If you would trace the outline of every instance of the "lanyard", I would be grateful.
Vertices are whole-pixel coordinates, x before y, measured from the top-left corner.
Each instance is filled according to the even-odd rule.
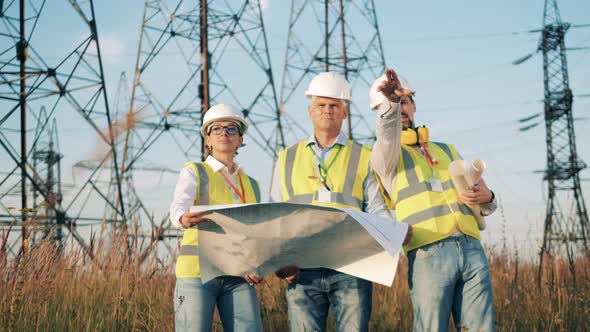
[[[430,178],[432,179],[437,177],[437,172],[436,165],[438,165],[438,160],[434,159],[427,148],[424,144],[420,144],[420,146],[418,149],[421,154],[426,160],[428,165],[431,172],[431,174]],[[425,170],[422,171],[425,172]]]
[[[238,178],[241,189],[241,194],[236,187],[226,176],[223,171],[224,170],[220,170],[221,175],[222,175],[226,182],[240,199],[242,203],[246,203],[244,186],[243,185],[242,179],[239,173],[238,174]]]
[[[308,145],[308,148],[311,150],[315,157],[318,163],[320,176],[322,179],[324,184],[324,186],[326,181],[329,169],[331,168],[338,157],[342,149],[342,145],[338,145],[338,147],[336,153],[332,159],[332,161],[326,166],[324,163],[311,146],[312,145]]]
[[[420,144],[420,148],[423,154],[426,158],[430,166],[434,169],[434,166],[439,163],[438,162],[438,161],[432,157],[430,153],[425,144]]]

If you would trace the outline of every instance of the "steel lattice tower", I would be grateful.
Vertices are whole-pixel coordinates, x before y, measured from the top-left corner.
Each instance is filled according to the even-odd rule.
[[[43,191],[45,198],[32,184],[30,189],[33,197],[32,208],[36,210],[41,209],[41,214],[45,220],[42,224],[42,237],[51,236],[59,245],[64,237],[64,220],[61,218],[57,218],[55,207],[61,205],[63,198],[61,176],[61,160],[64,156],[60,153],[57,123],[54,117],[51,126],[42,127],[42,124],[48,122],[45,108],[42,108],[39,114],[40,120],[36,129],[35,137],[40,137],[32,151],[32,160],[36,178],[35,183],[43,185]]]
[[[174,239],[178,238],[178,231],[164,227],[168,225],[168,217],[167,213],[159,223],[154,216],[153,209],[145,205],[141,197],[141,191],[137,189],[134,172],[149,173],[152,178],[161,181],[164,174],[170,174],[177,175],[178,170],[159,166],[142,161],[137,161],[130,170],[123,173],[125,211],[131,224],[140,226],[141,230],[130,234],[134,241],[143,241],[138,245],[142,252],[141,256],[143,260],[152,248],[143,246],[145,238],[161,240],[168,238]],[[131,101],[128,80],[125,72],[121,73],[117,91],[114,97],[112,108],[116,120],[114,125],[124,128],[134,119],[128,118],[130,106]],[[119,156],[127,153],[131,156],[136,155],[134,140],[135,135],[120,135],[115,139],[116,149]],[[117,196],[116,177],[117,172],[111,162],[110,169],[111,175],[109,183],[108,197],[112,199]],[[115,218],[114,210],[105,205],[104,212],[106,218]],[[163,246],[170,254],[174,254],[173,245],[162,240]],[[141,227],[145,221],[150,221],[151,229],[145,229]],[[154,240],[149,242],[153,244]]]
[[[122,142],[120,173],[125,181],[129,172],[158,169],[174,169],[177,173],[184,162],[201,160],[206,157],[199,129],[205,112],[212,105],[222,102],[230,103],[241,109],[250,125],[245,141],[248,146],[244,152],[273,160],[279,150],[285,147],[262,12],[259,0],[231,1],[146,0],[145,2],[128,113],[125,117],[134,124],[129,126]],[[136,191],[137,206],[149,205],[140,192]],[[162,222],[147,218],[153,227],[162,227]],[[162,147],[172,157],[168,158],[161,155]],[[244,68],[248,68],[248,77],[242,74]],[[169,235],[161,234],[158,239]],[[167,216],[161,220],[167,221]]]
[[[106,221],[88,209],[88,201],[108,201],[103,188],[97,184],[101,171],[99,166],[110,160],[117,164],[117,156],[113,146],[113,134],[106,92],[101,55],[93,2],[71,0],[55,6],[44,0],[0,1],[0,109],[0,152],[2,168],[10,171],[1,175],[0,225],[23,229],[23,240],[27,228],[22,222],[27,221],[34,212],[49,227],[56,226],[61,230],[67,230],[84,249],[86,244],[76,227]],[[89,128],[79,137],[92,137],[93,142],[98,138],[100,146],[106,150],[99,159],[98,166],[77,177],[83,180],[76,185],[72,193],[56,199],[54,179],[62,175],[52,173],[57,161],[53,160],[42,167],[38,159],[43,145],[42,139],[55,118],[81,128],[84,124]],[[50,19],[58,16],[64,31],[51,32],[43,27],[53,23]],[[15,200],[7,189],[18,186],[22,189],[16,193],[21,197],[20,213]],[[117,173],[117,199],[108,203],[113,207],[122,199],[120,181]],[[31,208],[39,207],[40,201],[45,201],[45,211],[29,212]],[[123,208],[115,210],[120,220],[125,221],[125,213]],[[75,37],[70,31],[80,31]],[[44,105],[47,111],[40,113]],[[33,205],[28,201],[34,197]],[[37,128],[33,134],[31,128]]]
[[[543,259],[546,254],[550,256],[558,250],[561,245],[565,245],[570,256],[575,245],[587,252],[589,248],[590,233],[588,216],[582,193],[579,172],[587,166],[577,155],[572,109],[573,94],[569,86],[568,72],[565,49],[565,35],[571,24],[562,23],[556,0],[545,0],[542,36],[538,50],[543,52],[544,86],[544,110],[546,130],[547,162],[544,178],[548,184],[548,195],[544,231],[543,244],[540,251],[540,262],[539,279],[541,275]],[[569,204],[573,204],[572,211],[562,211]]]
[[[303,95],[302,90],[312,77],[321,72],[334,71],[343,74],[351,84],[353,99],[348,124],[348,137],[363,143],[372,143],[375,138],[373,121],[368,121],[364,116],[372,113],[367,111],[368,106],[355,104],[354,99],[362,94],[368,95],[369,88],[374,79],[381,75],[385,68],[385,63],[374,4],[373,0],[292,0],[285,62],[282,80],[280,104],[288,138],[302,139],[305,132],[295,115],[302,110],[290,110],[288,103],[295,92],[298,99]]]
[[[261,9],[258,1],[243,1],[236,5],[228,2],[200,1],[195,5],[194,1],[178,0],[173,7],[163,0],[146,0],[131,96],[130,112],[138,121],[128,135],[135,135],[135,153],[123,157],[123,172],[127,170],[163,136],[167,135],[187,160],[200,160],[203,154],[199,128],[204,110],[217,102],[229,102],[241,108],[251,127],[248,133],[249,141],[255,143],[260,150],[272,157],[276,154],[276,146],[283,147],[278,107]],[[157,77],[170,63],[173,56],[181,70],[174,71],[175,76]],[[167,82],[170,88],[165,91],[154,91],[149,84],[154,79]],[[241,66],[249,66],[254,73],[250,78],[241,77]]]

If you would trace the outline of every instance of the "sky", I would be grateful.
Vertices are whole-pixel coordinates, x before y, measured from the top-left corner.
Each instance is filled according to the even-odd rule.
[[[443,2],[375,1],[377,16],[386,64],[408,79],[417,94],[416,123],[428,125],[432,140],[454,144],[466,160],[481,159],[488,165],[484,177],[499,199],[501,209],[488,219],[488,228],[481,236],[487,245],[499,246],[505,238],[510,248],[517,248],[523,257],[535,257],[541,240],[546,203],[546,185],[537,171],[545,169],[546,157],[544,125],[520,133],[518,120],[542,111],[543,87],[542,58],[540,53],[517,67],[511,62],[537,49],[540,34],[526,31],[542,28],[543,1],[507,1],[481,2],[452,0]],[[143,11],[143,0],[125,1],[103,0],[95,2],[96,17],[109,98],[113,103],[121,71],[125,71],[130,83],[133,73]],[[582,96],[590,94],[590,50],[568,51],[569,83],[575,95],[573,109],[579,158],[590,164],[590,150],[585,143],[590,140],[589,125],[590,98]],[[274,80],[281,81],[289,19],[290,1],[267,0],[262,2]],[[61,5],[53,2],[46,8],[48,17],[60,19],[45,21],[44,29],[39,29],[39,48],[51,62],[64,56],[61,44],[84,35],[68,25],[72,15],[68,4]],[[60,120],[60,148],[65,157],[62,165],[64,181],[76,184],[76,171],[71,166],[78,161],[93,158],[96,136],[89,140],[81,136],[87,129],[68,116]],[[135,174],[137,185],[156,218],[165,216],[177,178],[175,173]],[[251,175],[260,180],[264,192],[269,192],[271,160],[250,145],[245,146],[237,159]],[[561,20],[575,24],[589,24],[590,3],[585,0],[559,1]],[[161,69],[153,73],[149,84],[153,90],[165,92],[173,82],[176,74],[172,54],[163,54],[161,58]],[[171,169],[179,169],[186,160],[172,154],[165,144],[156,145],[146,157],[152,164]],[[590,47],[590,28],[571,28],[566,36],[566,47]],[[354,103],[372,122],[373,114],[367,109],[368,91],[353,90]],[[289,105],[291,111],[305,115],[307,101],[300,92],[293,96]],[[224,74],[243,78],[252,75],[251,68],[237,63]],[[582,182],[586,206],[590,207],[590,186],[587,180]],[[248,82],[237,79],[237,92],[248,93]],[[308,18],[310,25],[309,34],[317,34],[312,27],[315,19]],[[581,172],[582,179],[590,178],[589,170]],[[6,156],[0,153],[0,163],[7,164]],[[365,31],[354,31],[361,40]],[[302,125],[311,127],[303,115]]]

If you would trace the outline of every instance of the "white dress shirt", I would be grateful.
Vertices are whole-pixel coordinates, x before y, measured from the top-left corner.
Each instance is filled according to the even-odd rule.
[[[189,208],[194,205],[194,201],[196,196],[197,186],[197,180],[194,168],[190,165],[186,165],[181,171],[175,188],[174,197],[170,207],[170,218],[172,225],[179,229],[185,229],[180,222],[180,218],[185,212]],[[230,174],[229,170],[226,166],[211,155],[209,155],[205,161],[213,170],[216,173],[221,172],[237,187],[239,186],[238,179],[239,172],[243,172],[242,167],[235,163],[235,171]],[[242,203],[237,195],[232,189],[231,192],[236,203]]]

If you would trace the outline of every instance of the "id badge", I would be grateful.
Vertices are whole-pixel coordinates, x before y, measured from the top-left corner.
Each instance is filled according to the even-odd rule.
[[[439,179],[435,178],[431,178],[430,180],[431,190],[434,192],[443,192],[443,188],[441,183]]]
[[[320,187],[317,192],[317,201],[322,202],[331,202],[331,192],[327,190],[323,187]]]

